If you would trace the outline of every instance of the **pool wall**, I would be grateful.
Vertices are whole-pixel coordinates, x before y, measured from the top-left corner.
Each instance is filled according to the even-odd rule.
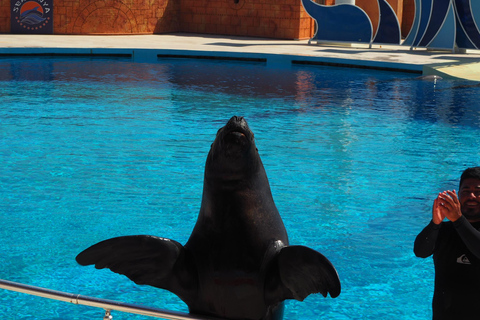
[[[304,10],[300,0],[159,0],[155,1],[151,0],[0,0],[0,33],[12,33],[11,22],[17,19],[24,4],[30,2],[36,2],[43,7],[48,2],[53,13],[52,20],[48,22],[53,24],[53,34],[157,34],[175,32],[200,33],[238,36],[261,37],[280,39],[307,39],[312,37],[314,32],[314,22]],[[374,26],[378,23],[378,11],[375,5],[369,0],[356,0],[356,4],[368,13]],[[409,0],[388,0],[396,12],[401,22],[404,9],[404,1],[407,5]],[[49,33],[24,25],[25,29],[14,33]],[[336,0],[315,0],[316,2],[328,5],[334,4]]]

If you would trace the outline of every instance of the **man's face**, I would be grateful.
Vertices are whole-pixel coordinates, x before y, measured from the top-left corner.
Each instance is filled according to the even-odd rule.
[[[471,222],[480,221],[480,179],[468,178],[463,181],[459,191],[459,202],[460,200],[462,214]]]

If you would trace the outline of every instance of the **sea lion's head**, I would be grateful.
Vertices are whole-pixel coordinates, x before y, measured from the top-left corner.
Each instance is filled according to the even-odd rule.
[[[257,171],[258,167],[261,163],[255,143],[253,133],[250,129],[245,119],[242,117],[233,116],[224,127],[220,128],[218,131],[207,158],[205,174],[206,178],[211,178],[229,181],[240,180],[245,178]]]

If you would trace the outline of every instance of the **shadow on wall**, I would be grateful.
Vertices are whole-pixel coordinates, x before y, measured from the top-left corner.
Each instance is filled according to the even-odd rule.
[[[180,13],[180,8],[179,1],[175,0],[171,0],[166,2],[166,6],[158,17],[153,33],[157,34],[169,32],[176,32],[180,31],[179,17]]]

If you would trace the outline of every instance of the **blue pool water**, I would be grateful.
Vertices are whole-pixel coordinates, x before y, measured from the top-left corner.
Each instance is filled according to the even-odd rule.
[[[61,291],[186,312],[186,306],[174,295],[159,289],[138,285],[112,272],[76,265],[75,256],[86,247],[104,239],[122,235],[151,234],[186,242],[195,223],[201,200],[204,161],[217,130],[233,115],[245,116],[255,134],[257,145],[269,177],[274,198],[288,230],[291,243],[309,246],[325,254],[337,268],[342,284],[342,293],[336,300],[312,294],[304,302],[287,301],[285,319],[431,319],[430,305],[434,277],[432,260],[415,258],[412,249],[415,236],[430,220],[431,203],[438,192],[457,188],[458,176],[467,167],[479,164],[480,89],[466,82],[443,80],[436,83],[414,79],[416,75],[376,71],[323,67],[298,67],[276,69],[257,64],[186,60],[168,60],[157,63],[133,63],[127,60],[33,58],[0,60],[0,218],[0,278]],[[0,319],[102,319],[101,310],[0,290]],[[114,311],[114,319],[151,319]]]

